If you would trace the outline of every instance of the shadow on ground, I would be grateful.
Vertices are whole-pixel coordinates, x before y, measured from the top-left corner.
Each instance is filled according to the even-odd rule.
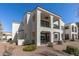
[[[42,51],[44,52],[37,53],[43,56],[57,56],[57,54],[46,51]]]

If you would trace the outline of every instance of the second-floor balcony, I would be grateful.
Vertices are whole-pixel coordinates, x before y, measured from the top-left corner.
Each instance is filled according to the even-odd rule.
[[[58,29],[60,29],[60,24],[59,17],[54,16],[53,23],[53,28]]]
[[[50,27],[50,22],[49,21],[41,20],[41,26],[44,27]]]
[[[46,27],[51,28],[51,21],[50,14],[43,12],[41,14],[41,19],[40,24],[42,27]],[[60,18],[57,16],[52,16],[55,18],[51,19],[54,21],[52,23],[54,24],[52,24],[54,29],[60,29]]]
[[[60,26],[55,24],[54,23],[53,28],[58,29],[60,28]]]
[[[42,27],[46,27],[50,28],[51,27],[50,16],[50,15],[44,12],[42,12],[41,15],[41,22],[40,23]]]

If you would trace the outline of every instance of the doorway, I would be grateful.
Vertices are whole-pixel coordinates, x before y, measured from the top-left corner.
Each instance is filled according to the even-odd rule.
[[[41,32],[41,44],[45,44],[49,42],[50,42],[50,32]]]

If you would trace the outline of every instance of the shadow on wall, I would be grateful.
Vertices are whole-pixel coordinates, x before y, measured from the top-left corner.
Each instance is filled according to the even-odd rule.
[[[22,21],[18,29],[18,33],[15,34],[15,36],[14,36],[14,42],[16,42],[16,45],[18,40],[18,39],[24,39],[24,42],[25,44],[28,44],[28,41],[29,43],[32,43],[32,37],[31,36],[32,35],[32,22],[34,22],[32,21],[32,18],[34,18],[34,16],[33,16],[35,14],[34,12],[33,14],[31,13],[32,15],[30,16],[27,15],[28,13],[27,14],[25,14],[24,18],[25,17],[23,22]],[[27,24],[27,21],[28,21],[28,26],[27,27],[28,29],[27,29],[29,33],[25,33],[25,31],[24,31],[24,25]],[[29,13],[29,15],[31,14]],[[23,23],[26,22],[26,23]],[[35,17],[36,18],[36,17]],[[28,19],[28,20],[27,19]],[[28,27],[29,27],[29,28]],[[29,37],[30,36],[30,37]],[[35,41],[34,42],[35,42]]]
[[[16,43],[17,46],[20,42],[21,45],[28,44],[29,44],[29,40],[25,34],[24,30],[23,26],[24,28],[24,26],[23,22],[22,22],[19,27],[17,32],[16,33],[14,37],[13,42]],[[24,41],[23,42],[23,40],[24,40]],[[22,43],[21,44],[21,42],[22,42]]]
[[[23,39],[23,35],[24,37],[23,33],[22,36],[20,32],[24,31],[21,29],[23,29],[22,26],[22,22],[19,26],[18,30],[15,35],[13,39],[13,42],[17,44],[15,45],[18,45],[18,39]]]

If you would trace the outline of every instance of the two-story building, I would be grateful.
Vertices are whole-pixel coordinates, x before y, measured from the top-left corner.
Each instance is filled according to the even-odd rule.
[[[23,24],[24,32],[24,39],[27,40],[27,39],[31,41],[34,41],[37,45],[38,46],[42,45],[43,44],[47,44],[49,42],[53,42],[62,41],[63,39],[63,33],[64,27],[64,23],[61,19],[61,17],[46,10],[42,8],[38,7],[36,9],[31,12],[27,12],[24,16]],[[14,29],[15,28],[13,31],[16,29],[14,25]]]
[[[65,36],[65,40],[74,40],[78,39],[78,28],[76,24],[77,23],[69,23],[71,24],[66,24],[65,27],[64,32]]]

